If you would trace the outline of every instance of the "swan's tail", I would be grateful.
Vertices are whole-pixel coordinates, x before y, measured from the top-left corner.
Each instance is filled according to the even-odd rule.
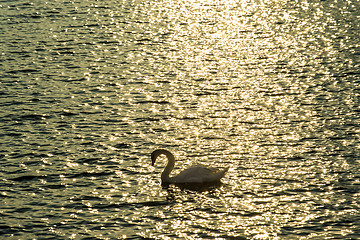
[[[225,174],[229,169],[229,167],[225,168],[221,170],[218,170],[216,174],[217,175],[217,179],[220,180]]]

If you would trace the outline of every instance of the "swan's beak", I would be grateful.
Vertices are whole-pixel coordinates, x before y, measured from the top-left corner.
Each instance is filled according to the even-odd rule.
[[[152,154],[151,157],[152,162],[152,166],[154,166],[156,158],[156,156]]]

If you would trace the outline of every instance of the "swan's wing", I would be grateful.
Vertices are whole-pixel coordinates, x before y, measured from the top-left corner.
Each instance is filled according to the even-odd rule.
[[[214,182],[218,181],[224,176],[225,172],[229,169],[219,170],[220,169],[205,166],[193,166],[181,172],[176,176],[172,178],[172,181],[176,183],[195,183]]]

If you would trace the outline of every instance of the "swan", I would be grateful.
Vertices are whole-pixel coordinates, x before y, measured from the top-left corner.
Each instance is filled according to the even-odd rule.
[[[219,182],[221,178],[225,175],[229,168],[226,168],[222,170],[215,168],[200,165],[196,166],[193,166],[189,168],[184,170],[177,175],[173,177],[169,176],[174,167],[175,163],[175,158],[173,154],[169,151],[164,149],[158,149],[151,153],[152,166],[154,166],[156,160],[158,156],[163,155],[167,156],[168,162],[164,170],[161,175],[162,184],[170,184],[168,183],[183,184],[190,183],[197,184],[214,183]]]

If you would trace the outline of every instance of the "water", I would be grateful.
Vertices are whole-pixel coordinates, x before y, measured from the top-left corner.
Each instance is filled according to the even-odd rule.
[[[359,1],[162,1],[94,1],[0,1],[1,149],[1,181],[0,230],[1,238],[24,239],[56,238],[63,239],[265,239],[360,239],[360,157],[359,131],[360,105],[360,57],[359,44],[360,34]],[[153,168],[150,163],[150,152],[158,148],[167,148],[177,156],[176,171],[197,163],[230,168],[221,185],[199,191],[172,186],[162,189],[159,176],[166,162],[160,160]]]

